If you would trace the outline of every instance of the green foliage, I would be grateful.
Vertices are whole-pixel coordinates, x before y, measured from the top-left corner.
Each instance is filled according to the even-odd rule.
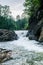
[[[2,16],[8,18],[11,13],[10,11],[10,7],[6,5],[4,6],[0,5],[0,16]]]
[[[27,19],[24,17],[20,19],[20,16],[18,14],[16,18],[18,20],[16,21],[12,18],[9,6],[5,5],[5,6],[0,5],[0,29],[4,29],[17,30],[22,30],[27,29],[28,25]]]
[[[24,19],[20,19],[16,21],[16,30],[23,30],[27,28],[27,23],[28,23],[26,19],[27,18],[22,18]]]
[[[8,18],[0,16],[0,29],[4,29],[17,30],[22,30],[27,29],[28,25],[28,23],[26,19],[26,18],[21,19],[16,21],[11,18]]]
[[[15,29],[15,21],[14,20],[9,18],[10,19],[0,16],[0,29],[12,29],[10,30]]]
[[[9,6],[5,5],[5,6],[0,5],[0,29],[13,29],[11,30],[15,29],[15,20],[12,19],[14,18],[12,18]]]
[[[30,28],[29,27],[27,19],[24,17],[20,19],[20,16],[18,14],[16,18],[18,20],[16,21],[14,20],[11,15],[10,8],[10,7],[6,5],[4,6],[0,5],[0,28],[9,29],[14,30],[12,29],[17,30],[22,30]],[[29,17],[31,17],[33,13],[34,14],[36,11],[40,6],[40,0],[25,0],[24,5],[25,8],[24,13],[28,14]],[[25,16],[24,14],[23,16]]]
[[[36,22],[41,18],[37,16],[40,14],[37,13],[39,8],[40,8],[41,2],[43,0],[25,0],[24,4],[25,10],[24,8],[24,13],[28,15],[29,22],[28,26],[30,27],[30,25],[33,21],[34,23],[36,20]],[[42,16],[41,13],[40,15]],[[38,18],[39,18],[39,19],[38,20]],[[31,20],[31,23],[30,22]],[[28,28],[28,29],[29,29],[30,28]]]
[[[38,0],[25,0],[24,5],[25,9],[24,12],[28,14],[30,16],[37,10],[40,5],[40,1]]]

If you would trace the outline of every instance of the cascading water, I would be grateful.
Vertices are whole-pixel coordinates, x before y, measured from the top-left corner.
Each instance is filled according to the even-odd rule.
[[[15,45],[16,46],[24,47],[24,48],[29,50],[30,51],[34,51],[38,52],[36,51],[41,52],[43,51],[43,47],[42,47],[36,43],[38,43],[38,42],[34,40],[29,40],[27,36],[26,38],[26,35],[28,31],[24,30],[25,31],[15,31],[19,38],[20,39],[12,41],[6,42],[0,42],[0,48],[12,49],[13,50]]]
[[[35,40],[29,40],[28,37],[26,37],[26,35],[28,31],[26,31],[24,30],[24,31],[15,31],[19,38],[18,40],[10,41],[9,42],[0,42],[0,48],[9,49],[12,50],[12,57],[14,58],[12,60],[8,60],[8,61],[1,63],[1,65],[30,65],[27,63],[27,58],[29,60],[31,59],[32,60],[32,55],[33,57],[37,57],[37,54],[33,53],[35,51],[35,52],[43,52],[43,47],[41,47],[40,45],[37,45],[38,42],[36,42]],[[41,61],[39,61],[41,63]],[[35,64],[35,61],[34,61]],[[38,62],[37,62],[38,63]],[[39,65],[39,64],[38,65]]]

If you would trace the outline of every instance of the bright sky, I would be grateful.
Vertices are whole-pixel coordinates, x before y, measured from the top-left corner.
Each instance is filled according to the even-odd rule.
[[[15,19],[17,15],[21,15],[23,12],[24,7],[23,6],[24,0],[0,0],[0,4],[2,5],[6,5],[10,6],[11,11],[14,18],[15,16]]]

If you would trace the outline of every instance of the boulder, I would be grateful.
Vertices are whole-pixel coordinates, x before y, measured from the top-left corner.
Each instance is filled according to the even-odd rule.
[[[17,34],[13,31],[12,30],[0,29],[0,41],[8,41],[17,40],[18,38]]]
[[[8,50],[0,48],[0,63],[8,60],[11,58],[12,52],[11,50]]]

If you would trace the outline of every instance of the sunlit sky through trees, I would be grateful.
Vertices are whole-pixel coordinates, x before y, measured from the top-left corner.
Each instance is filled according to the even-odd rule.
[[[23,7],[24,0],[0,0],[0,4],[2,5],[6,5],[10,6],[10,9],[14,18],[16,18],[17,15],[20,15],[20,17],[23,12],[24,6]]]

